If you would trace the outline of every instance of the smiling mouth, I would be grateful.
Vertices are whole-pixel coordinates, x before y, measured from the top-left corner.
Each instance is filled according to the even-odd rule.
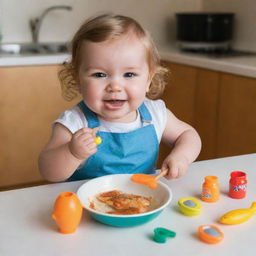
[[[104,100],[105,106],[110,109],[114,109],[122,107],[126,101],[127,100]]]
[[[105,100],[103,101],[111,104],[116,105],[117,105],[121,104],[125,102],[125,100]]]

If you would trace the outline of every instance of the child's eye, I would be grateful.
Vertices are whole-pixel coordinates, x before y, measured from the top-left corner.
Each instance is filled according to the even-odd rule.
[[[129,77],[127,78],[136,76],[138,75],[132,72],[128,72],[124,74],[124,77]]]
[[[90,76],[98,78],[103,78],[107,76],[107,74],[101,72],[97,72],[95,73],[94,73]]]

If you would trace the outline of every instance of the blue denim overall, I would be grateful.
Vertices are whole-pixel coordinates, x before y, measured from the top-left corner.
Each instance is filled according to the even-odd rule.
[[[152,118],[144,103],[138,108],[142,122],[146,122],[148,124],[130,132],[120,133],[114,133],[102,131],[98,131],[96,135],[102,137],[102,143],[97,146],[98,150],[94,155],[90,156],[81,168],[77,169],[74,173],[68,180],[69,181],[88,179],[110,174],[114,174],[143,173],[150,174],[155,172],[155,168],[158,152],[159,144],[154,126],[151,124]],[[78,105],[83,112],[87,120],[89,128],[94,128],[100,126],[100,123],[96,114],[89,109],[82,100]]]

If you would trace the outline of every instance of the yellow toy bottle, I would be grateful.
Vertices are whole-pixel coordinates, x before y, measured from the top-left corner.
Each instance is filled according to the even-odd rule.
[[[206,202],[215,202],[219,200],[220,188],[219,190],[218,177],[216,176],[206,176],[203,184],[202,189],[201,199]]]

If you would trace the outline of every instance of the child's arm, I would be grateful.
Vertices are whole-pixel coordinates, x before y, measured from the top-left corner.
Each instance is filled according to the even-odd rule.
[[[64,126],[58,123],[54,125],[52,133],[50,140],[44,149],[41,153],[39,157],[39,169],[43,177],[47,180],[55,182],[65,180],[70,177],[81,163],[83,161],[87,159],[90,155],[94,154],[97,150],[96,144],[94,141],[95,133],[96,132],[89,128],[83,128],[79,130],[73,134]]]
[[[162,165],[161,170],[168,169],[168,173],[166,176],[167,179],[175,178],[179,178],[180,176],[184,175],[190,163],[191,163],[196,159],[200,152],[201,148],[201,141],[199,136],[195,129],[186,123],[178,119],[167,109],[167,123],[162,138],[164,142],[170,145],[174,145],[174,147],[170,154],[166,157]]]

